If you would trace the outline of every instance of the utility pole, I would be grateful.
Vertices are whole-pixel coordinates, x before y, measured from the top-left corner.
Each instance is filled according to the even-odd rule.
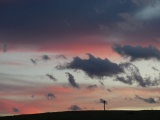
[[[103,103],[104,101],[104,110],[105,112],[105,107],[106,101],[104,99]]]
[[[100,103],[103,103],[104,108],[104,112],[106,110],[105,106],[106,107],[105,105],[107,104],[107,101],[103,99],[100,99]]]

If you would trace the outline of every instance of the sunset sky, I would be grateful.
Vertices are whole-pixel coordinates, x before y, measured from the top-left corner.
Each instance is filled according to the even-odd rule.
[[[160,0],[0,0],[0,116],[36,113],[64,111],[87,110],[103,110],[102,100],[107,100],[107,110],[129,110],[160,109],[160,20]]]

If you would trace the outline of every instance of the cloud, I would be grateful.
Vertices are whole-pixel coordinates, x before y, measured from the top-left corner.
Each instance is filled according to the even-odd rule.
[[[75,80],[73,75],[67,72],[66,73],[68,76],[68,80],[72,87],[76,88],[80,88],[79,84],[77,84]]]
[[[143,81],[141,76],[139,72],[139,70],[136,66],[131,63],[122,63],[121,65],[124,70],[125,70],[124,75],[125,76],[122,76],[116,75],[115,80],[118,81],[122,82],[126,84],[132,85],[135,81],[139,81],[137,82],[141,84],[139,85],[143,85]]]
[[[95,84],[93,85],[91,85],[87,86],[87,89],[92,89],[97,88],[97,85]]]
[[[160,84],[159,80],[155,78],[154,80],[151,80],[150,76],[145,78],[142,77],[139,71],[138,67],[131,63],[123,63],[120,65],[124,68],[125,72],[124,71],[123,76],[117,75],[116,75],[114,80],[117,81],[123,82],[123,83],[131,85],[135,83],[136,83],[140,86],[144,87],[151,86],[155,86]]]
[[[117,76],[116,79],[116,81],[118,81],[122,82],[126,84],[132,85],[133,83],[132,82],[133,80],[131,76],[126,76],[126,78],[124,77]]]
[[[78,57],[74,57],[72,62],[68,63],[65,65],[61,65],[56,67],[56,68],[61,69],[66,69],[64,68],[79,70],[83,70],[88,76],[92,78],[96,77],[101,78],[106,76],[110,76],[110,77],[115,75],[116,74],[123,72],[123,69],[117,64],[112,62],[106,58],[106,59],[97,58],[90,54],[86,54],[89,56],[89,59],[82,59]]]
[[[112,92],[112,90],[111,89],[107,89],[108,92]]]
[[[48,55],[43,55],[41,59],[44,61],[47,61],[51,59]]]
[[[3,37],[1,38],[6,38],[5,36],[8,35],[6,40],[7,40],[8,43],[19,44],[19,43],[33,45],[34,42],[36,47],[37,45],[38,44],[44,44],[49,43],[49,45],[52,41],[54,47],[57,47],[57,41],[63,42],[62,41],[62,39],[58,39],[63,37],[64,37],[64,41],[70,42],[65,38],[68,36],[72,36],[76,34],[81,34],[78,36],[82,36],[82,34],[85,34],[89,32],[96,31],[96,25],[101,22],[102,19],[97,18],[97,14],[96,16],[93,12],[94,9],[96,5],[97,9],[97,12],[104,12],[103,8],[107,9],[106,8],[106,4],[104,8],[104,1],[99,2],[98,0],[94,1],[80,1],[74,2],[74,0],[72,0],[69,2],[65,2],[65,6],[61,5],[64,4],[59,1],[52,1],[48,0],[44,1],[39,1],[23,0],[20,5],[16,3],[18,2],[14,2],[4,6],[0,4],[0,8],[7,14],[7,16],[4,14],[0,14],[0,16],[4,20],[0,20],[0,24],[1,28],[0,27],[1,34]],[[84,12],[85,11],[87,11],[92,14],[88,18],[88,13]],[[103,15],[104,21],[109,18]],[[90,6],[84,6],[86,3],[92,5]],[[75,9],[71,6],[76,6],[78,5],[77,9]],[[70,24],[69,27],[66,25],[66,21]],[[26,8],[31,8],[27,11]],[[111,4],[107,4],[108,7]],[[110,10],[106,12],[110,13]],[[75,41],[73,37],[72,39],[74,41]],[[99,4],[96,3],[98,2]],[[61,12],[58,11],[63,11]],[[59,14],[58,16],[56,15]],[[16,17],[13,16],[18,16]],[[78,21],[76,20],[79,19]]]
[[[54,100],[52,99],[56,98],[54,94],[52,93],[48,93],[47,96],[48,101],[49,100]]]
[[[106,105],[107,103],[107,101],[101,98],[100,100],[99,98],[99,103],[103,103],[104,105],[104,101]]]
[[[105,34],[109,34],[110,32],[110,28],[106,25],[102,24],[98,24],[98,26],[100,33]]]
[[[123,19],[123,21],[121,21],[117,22],[117,27],[121,30],[126,32],[131,31],[131,32],[136,31],[142,30],[144,27],[143,22],[137,20],[133,17],[134,16],[129,13],[120,13],[117,15]]]
[[[33,64],[36,65],[37,63],[37,61],[33,59],[30,59]]]
[[[51,80],[56,81],[58,80],[52,75],[48,74],[45,75],[51,79]]]
[[[152,5],[157,1],[155,0],[132,0],[132,3],[138,6],[139,6],[146,5],[144,6],[148,5]]]
[[[36,59],[31,58],[30,61],[35,65],[37,65],[39,61],[47,61],[52,59],[47,55],[43,55],[38,58],[34,58]]]
[[[131,74],[133,75],[128,76],[128,75],[124,77],[117,76],[116,79],[116,81],[118,81],[122,82],[126,84],[132,85],[132,84],[136,83],[140,86],[142,87],[153,86],[159,85],[160,84],[156,81],[152,81],[151,82],[150,77],[146,78],[143,78],[138,72],[136,73]]]
[[[79,107],[80,106],[75,105],[71,105],[68,109],[72,111],[81,111],[83,109]]]
[[[99,81],[99,82],[102,88],[103,87],[105,86],[103,82],[100,80]]]
[[[18,108],[13,108],[13,110],[12,108],[13,112],[17,112],[15,113],[20,112]]]
[[[95,7],[95,10],[97,14],[101,14],[105,12],[104,10],[97,7]]]
[[[64,64],[66,65],[59,65],[55,68],[62,69],[73,69],[78,70],[78,69],[82,70],[91,78],[97,78],[102,79],[98,81],[103,87],[104,85],[102,81],[101,81],[104,76],[105,77],[113,77],[114,82],[115,81],[119,81],[126,84],[130,85],[137,84],[138,86],[145,87],[152,86],[156,86],[160,84],[159,80],[157,78],[151,79],[151,77],[150,76],[145,78],[143,78],[139,71],[139,68],[133,64],[128,62],[118,64],[111,62],[107,59],[102,60],[101,58],[95,58],[93,55],[89,54],[88,53],[89,59],[82,59],[78,57],[76,57],[69,63]],[[124,54],[123,49],[121,46],[117,50],[117,45],[115,49],[123,55]],[[72,75],[69,74],[69,79],[74,79]],[[72,86],[76,86],[75,80],[72,81],[74,81]],[[135,60],[136,59],[132,57],[131,61]],[[134,53],[136,54],[143,54],[141,53]],[[127,51],[125,48],[124,51]],[[136,49],[133,50],[136,51]],[[143,52],[142,49],[141,52]],[[147,52],[146,52],[147,54],[149,53]],[[132,53],[133,55],[133,52],[131,52]],[[130,46],[129,47],[130,49]],[[71,81],[70,82],[71,84]]]
[[[135,47],[128,45],[123,46],[119,45],[114,45],[113,48],[113,50],[125,58],[126,57],[130,57],[130,60],[133,61],[144,59],[146,60],[154,58],[155,59],[160,60],[160,50],[159,50],[156,48],[152,46],[145,47],[139,46],[135,46]]]
[[[47,55],[43,55],[41,56],[39,57],[41,58],[37,58],[35,59],[31,58],[30,61],[35,65],[39,62],[37,61],[42,61],[40,60],[45,61],[51,60],[51,58]]]
[[[157,67],[153,67],[151,68],[155,71],[158,71],[159,73],[159,69],[155,68]]]
[[[149,98],[143,98],[137,95],[136,94],[135,98],[139,99],[145,102],[149,103],[153,104],[151,103],[156,103],[155,99],[151,97]]]
[[[66,59],[68,58],[64,55],[57,55],[55,56],[58,60],[59,58],[62,59]]]
[[[151,25],[146,24],[145,29],[143,29],[144,22],[134,17],[133,13],[138,10],[133,4],[149,3],[148,0],[132,0],[133,3],[127,0],[122,0],[110,1],[102,0],[100,3],[98,0],[94,1],[87,1],[90,6],[83,6],[87,3],[85,1],[73,2],[73,0],[65,3],[66,6],[60,5],[63,4],[59,1],[49,1],[51,0],[37,2],[37,1],[31,2],[33,1],[29,0],[26,5],[26,1],[21,4],[17,4],[17,2],[5,6],[1,5],[2,13],[4,10],[7,15],[3,14],[0,15],[2,19],[0,22],[1,39],[7,42],[7,46],[9,43],[9,50],[11,51],[16,49],[21,50],[22,47],[25,50],[33,50],[55,52],[71,52],[75,54],[88,52],[93,53],[93,49],[97,49],[94,53],[100,56],[103,54],[102,50],[106,50],[106,43],[120,42],[121,44],[121,40],[132,42],[134,42],[137,40],[138,43],[142,41],[146,41],[149,35],[152,38],[159,36],[157,29],[158,29],[157,24],[158,22],[151,23]],[[76,11],[72,6],[78,6],[79,6]],[[70,27],[66,26],[66,22],[70,23]],[[100,30],[104,35],[99,34]],[[26,8],[30,8],[30,10],[26,10]],[[60,13],[57,11],[63,11]],[[45,9],[40,9],[43,7]],[[88,11],[87,13],[83,11]],[[64,12],[66,13],[64,17]],[[65,16],[68,16],[64,19]],[[88,12],[90,15],[88,16]],[[156,25],[155,27],[152,25]],[[97,12],[98,14],[94,13]],[[59,16],[56,15],[59,14]],[[76,20],[79,19],[79,21]],[[155,42],[155,40],[152,41]]]
[[[150,20],[158,18],[160,18],[160,13],[159,15],[160,7],[160,1],[159,0],[155,0],[151,2],[153,2],[151,5],[151,3],[144,8],[139,11],[138,12],[136,15],[137,18],[139,19],[146,20]]]

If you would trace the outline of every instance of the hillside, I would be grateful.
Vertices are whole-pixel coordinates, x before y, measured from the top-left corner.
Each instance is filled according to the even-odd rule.
[[[38,114],[24,115],[12,116],[4,117],[0,117],[0,120],[33,120],[108,120],[106,119],[114,120],[124,119],[123,120],[137,119],[137,118],[142,120],[142,119],[146,120],[148,119],[152,120],[160,118],[160,111],[75,111],[73,112],[64,112],[46,113]]]

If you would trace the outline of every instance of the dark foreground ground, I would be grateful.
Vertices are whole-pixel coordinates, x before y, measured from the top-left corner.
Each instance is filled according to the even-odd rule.
[[[46,113],[39,114],[27,115],[10,116],[8,117],[0,117],[0,120],[122,120],[138,120],[136,119],[145,120],[159,120],[160,118],[160,111],[155,111],[151,110],[153,111],[86,111],[64,112]]]

